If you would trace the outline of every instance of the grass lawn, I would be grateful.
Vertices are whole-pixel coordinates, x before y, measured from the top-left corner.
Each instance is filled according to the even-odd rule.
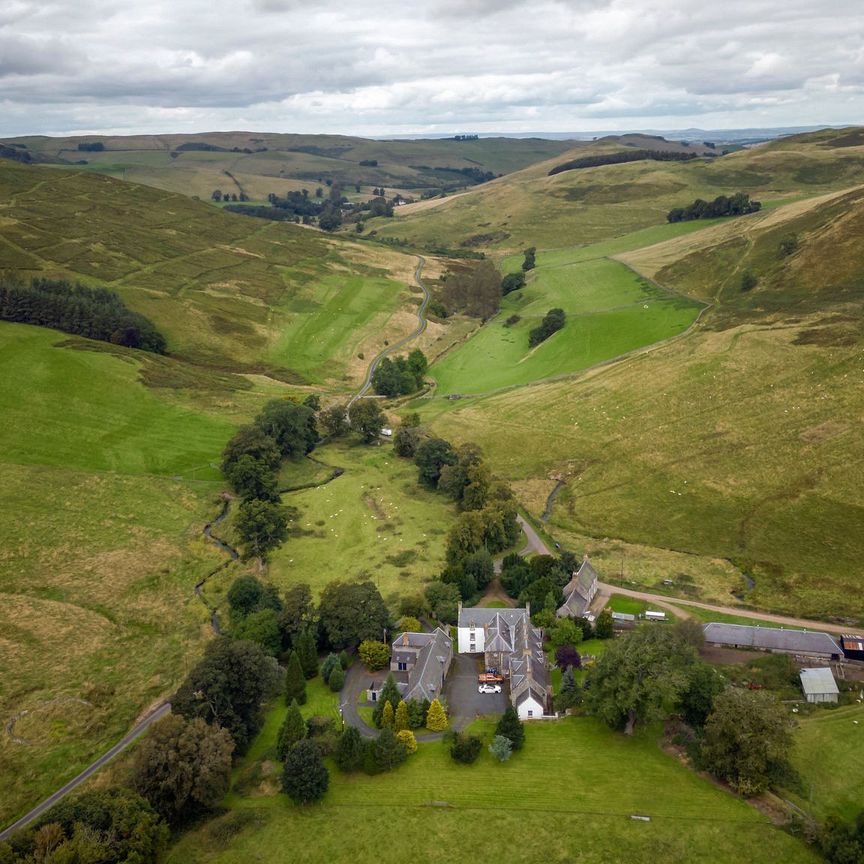
[[[533,862],[538,846],[547,861],[647,862],[738,861],[745,845],[749,861],[817,861],[802,844],[770,825],[756,810],[700,778],[657,749],[652,733],[630,740],[585,717],[563,721],[529,726],[525,748],[502,766],[484,749],[474,766],[456,765],[441,742],[423,744],[404,766],[391,774],[372,777],[331,773],[331,785],[323,804],[299,809],[282,796],[245,795],[231,800],[231,812],[181,837],[168,856],[170,864],[249,861],[322,862],[352,858],[358,861],[375,860],[382,849],[396,844],[411,849],[411,859],[422,862],[459,859],[469,843],[473,861]],[[486,720],[471,729],[490,740],[494,725]],[[634,822],[628,817],[634,813],[651,816],[651,822]],[[579,831],[563,830],[562,826],[578,819]]]
[[[324,486],[287,494],[282,500],[300,511],[295,534],[273,555],[269,573],[274,583],[281,587],[297,581],[307,581],[316,593],[334,579],[355,579],[364,574],[374,581],[385,598],[415,592],[443,566],[446,532],[456,515],[453,505],[445,496],[422,489],[417,482],[417,470],[411,461],[396,457],[391,445],[371,446],[349,443],[327,444],[315,451],[315,458],[330,465],[343,467],[346,473]]]
[[[855,704],[835,709],[820,709],[801,719],[795,734],[792,764],[802,778],[802,788],[800,795],[790,794],[803,807],[821,819],[833,814],[850,821],[864,808],[864,706]]]
[[[694,321],[702,306],[692,301],[667,294],[642,279],[623,264],[596,255],[599,250],[584,247],[569,253],[576,260],[567,262],[567,252],[547,253],[539,253],[537,268],[530,273],[527,288],[504,297],[499,314],[462,345],[445,355],[431,370],[441,395],[452,393],[480,393],[582,370],[601,362],[681,333]],[[534,348],[529,348],[528,334],[552,307],[563,308],[568,318],[564,328]],[[505,326],[505,321],[514,314],[522,319],[512,326]],[[508,270],[519,263],[514,258],[504,264]]]

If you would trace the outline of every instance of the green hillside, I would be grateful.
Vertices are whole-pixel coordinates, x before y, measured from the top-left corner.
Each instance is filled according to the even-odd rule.
[[[707,200],[742,190],[761,200],[811,195],[864,182],[864,144],[840,129],[791,137],[717,158],[678,162],[645,161],[568,171],[548,177],[548,171],[569,158],[621,151],[620,144],[600,142],[530,167],[447,200],[420,203],[399,209],[394,220],[374,220],[370,225],[381,236],[415,244],[456,248],[467,240],[472,246],[511,253],[532,244],[541,250],[583,245],[663,223],[670,208],[690,204],[697,196]]]
[[[864,606],[856,589],[862,553],[860,526],[864,508],[858,477],[864,454],[856,429],[862,415],[861,243],[864,202],[859,191],[789,205],[620,255],[631,267],[665,286],[715,301],[691,333],[679,340],[581,377],[529,387],[466,402],[417,402],[437,432],[452,438],[479,441],[502,473],[515,480],[528,507],[539,516],[558,477],[566,481],[552,508],[550,525],[581,543],[602,548],[607,538],[620,538],[636,558],[627,569],[640,571],[641,548],[684,552],[696,560],[730,559],[752,584],[730,570],[721,597],[737,603],[732,591],[751,605],[816,616],[864,619]],[[750,268],[760,280],[751,292],[740,291],[740,271]],[[796,250],[788,256],[780,252],[780,240],[792,234],[796,237]],[[660,570],[640,576],[646,584],[660,584],[665,576]],[[717,597],[716,575],[700,589]],[[683,570],[698,582],[706,566]]]
[[[358,353],[376,354],[387,338],[407,334],[414,327],[410,315],[402,321],[397,313],[413,304],[415,258],[387,250],[329,238],[317,231],[225,213],[182,196],[85,173],[72,173],[2,161],[0,172],[0,270],[13,270],[23,275],[66,275],[116,290],[130,307],[148,316],[167,337],[171,354],[193,362],[229,371],[264,373],[281,380],[350,386],[363,372],[353,361]]]
[[[24,137],[10,140],[27,147],[34,158],[62,164],[86,163],[82,169],[209,200],[213,190],[246,195],[253,200],[265,200],[270,192],[283,195],[290,190],[308,188],[311,192],[327,180],[338,182],[352,196],[356,185],[361,185],[361,197],[370,198],[372,188],[380,186],[419,198],[423,190],[468,185],[462,169],[477,169],[503,175],[570,150],[575,142],[538,139],[487,138],[462,141],[452,139],[382,141],[346,136],[227,132],[179,135],[133,136]],[[104,145],[102,152],[78,151],[79,143],[97,143]]]

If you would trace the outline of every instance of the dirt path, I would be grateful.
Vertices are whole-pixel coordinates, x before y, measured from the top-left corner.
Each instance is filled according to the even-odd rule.
[[[423,299],[417,311],[418,325],[412,333],[382,350],[370,363],[364,382],[360,389],[349,401],[347,407],[348,412],[357,400],[364,397],[371,387],[373,376],[380,362],[389,354],[400,349],[414,340],[424,332],[428,323],[425,313],[431,298],[428,290],[421,276],[425,261],[424,257],[417,255],[418,262],[414,274],[415,283],[420,287],[423,293]]]

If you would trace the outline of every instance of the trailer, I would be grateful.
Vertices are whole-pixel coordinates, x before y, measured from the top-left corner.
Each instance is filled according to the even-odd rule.
[[[498,673],[487,672],[478,674],[478,684],[499,684],[504,681],[504,676]]]
[[[666,621],[666,616],[665,612],[661,612],[648,610],[644,614],[645,620],[658,621]]]

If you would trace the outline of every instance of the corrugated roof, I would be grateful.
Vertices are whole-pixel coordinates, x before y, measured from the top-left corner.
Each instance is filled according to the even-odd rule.
[[[841,636],[841,640],[844,650],[859,651],[864,652],[864,637],[850,634],[844,634]]]
[[[833,637],[826,633],[815,631],[795,630],[713,622],[706,625],[704,629],[706,642],[791,652],[818,653],[828,656],[842,653],[840,647]]]
[[[800,670],[800,678],[803,690],[806,695],[815,695],[838,694],[840,693],[833,675],[830,669],[826,667],[819,668],[805,668]]]

